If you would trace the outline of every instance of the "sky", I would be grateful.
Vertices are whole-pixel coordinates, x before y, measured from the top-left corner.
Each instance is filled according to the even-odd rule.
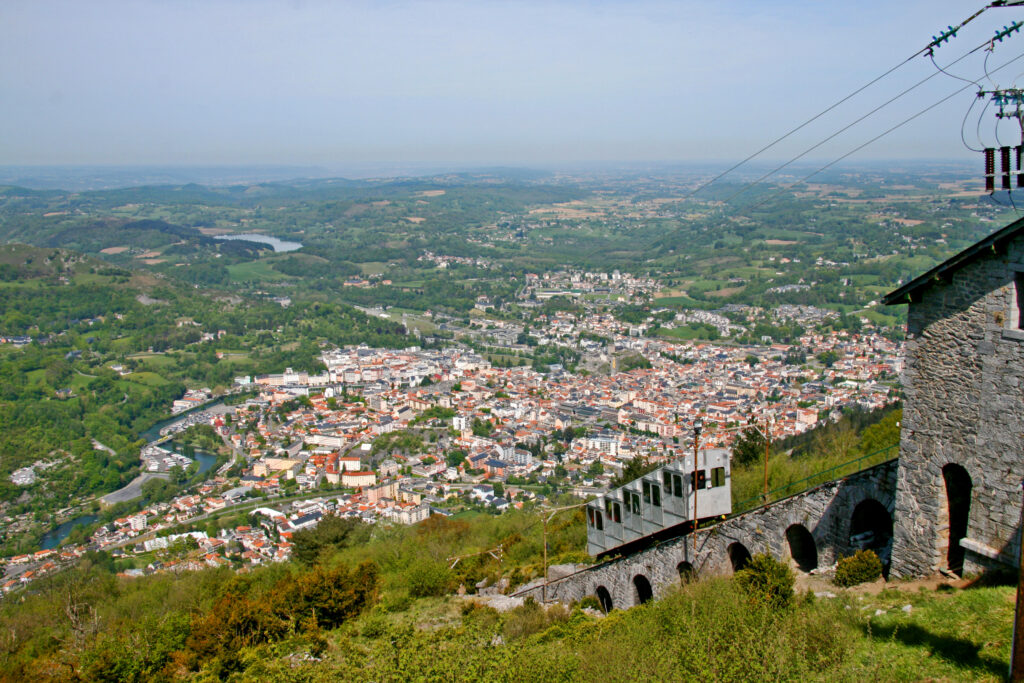
[[[965,0],[732,0],[725,2],[678,0],[379,0],[375,1],[321,0],[2,0],[0,16],[0,164],[155,164],[208,165],[283,164],[337,166],[372,162],[537,165],[589,162],[728,162],[741,159],[925,47],[946,25],[957,24],[983,5]],[[857,154],[855,159],[974,159],[961,142],[961,123],[978,87],[937,72],[927,57],[918,56],[889,77],[762,155],[766,161],[793,157],[922,78],[939,75],[805,158],[831,160],[966,85],[971,87]],[[944,65],[988,40],[1001,26],[1024,18],[1024,8],[989,10],[934,53]],[[995,117],[975,107],[966,129],[967,143],[995,144]],[[989,70],[1024,53],[1020,32],[997,45],[989,57]],[[983,49],[950,69],[969,80],[984,76]],[[981,83],[1006,87],[1024,72],[1023,57]],[[1019,143],[1020,128],[1012,120],[999,126],[1000,143]]]

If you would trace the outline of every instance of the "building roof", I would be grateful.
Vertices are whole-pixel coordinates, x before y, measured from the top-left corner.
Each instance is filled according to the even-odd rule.
[[[924,289],[939,282],[948,282],[954,273],[983,256],[996,253],[1005,248],[1008,242],[1024,232],[1024,217],[993,233],[918,277],[883,297],[882,302],[887,305],[901,304],[919,301]]]

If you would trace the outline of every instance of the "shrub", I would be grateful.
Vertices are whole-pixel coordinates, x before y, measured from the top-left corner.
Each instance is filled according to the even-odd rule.
[[[427,559],[420,559],[411,564],[404,573],[410,597],[416,598],[446,595],[449,590],[452,577],[450,570],[444,563]]]
[[[774,608],[782,608],[791,604],[794,596],[795,576],[789,567],[766,553],[753,556],[744,569],[736,573],[735,579],[738,584],[751,599],[764,603]]]
[[[833,582],[837,586],[848,587],[877,580],[882,574],[882,563],[876,554],[871,550],[860,550],[852,556],[840,559],[837,565]]]
[[[569,612],[565,607],[556,603],[546,608],[538,603],[531,597],[527,597],[523,605],[514,608],[505,613],[503,621],[503,633],[506,638],[512,640],[526,637],[543,630],[557,622],[564,622],[569,618]]]
[[[588,595],[583,598],[579,601],[578,605],[580,609],[584,609],[589,608],[597,610],[601,610],[601,606],[599,601],[596,597],[592,595]]]
[[[377,638],[383,635],[387,632],[389,622],[386,616],[382,613],[378,611],[372,611],[362,621],[360,632],[363,637],[368,638]]]
[[[380,604],[381,609],[388,613],[398,613],[406,611],[412,606],[412,598],[405,592],[387,594],[382,600]]]

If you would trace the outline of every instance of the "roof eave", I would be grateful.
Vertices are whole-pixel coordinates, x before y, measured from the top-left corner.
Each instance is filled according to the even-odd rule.
[[[956,271],[984,255],[989,250],[996,254],[1013,238],[1024,231],[1024,218],[1015,221],[988,236],[883,297],[881,302],[886,305],[895,305],[914,302],[918,300],[923,289],[939,282],[948,282]]]

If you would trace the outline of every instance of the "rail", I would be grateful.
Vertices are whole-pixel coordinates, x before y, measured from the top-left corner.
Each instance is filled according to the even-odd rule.
[[[699,525],[696,529],[704,531],[711,529],[724,521],[750,512],[760,507],[803,492],[821,484],[840,479],[892,460],[896,457],[879,457],[898,449],[898,443],[813,474],[769,491],[767,495],[762,494],[749,498],[734,505],[733,512],[724,518],[716,518]],[[518,590],[511,594],[517,596],[523,593],[541,589],[544,601],[549,586],[569,579],[577,575],[595,570],[627,559],[629,555],[609,557],[602,561],[540,585]],[[651,548],[674,541],[679,537],[653,541]],[[836,474],[847,468],[852,468],[843,474]],[[751,503],[758,504],[748,508]]]
[[[760,494],[734,504],[732,515],[740,514],[748,511],[753,508],[791,496],[824,483],[857,473],[891,459],[896,456],[879,458],[880,455],[885,454],[898,448],[899,444],[894,444],[887,447],[859,457],[853,460],[837,465],[804,478],[774,489],[765,494]],[[852,468],[843,474],[836,474],[847,468]]]

